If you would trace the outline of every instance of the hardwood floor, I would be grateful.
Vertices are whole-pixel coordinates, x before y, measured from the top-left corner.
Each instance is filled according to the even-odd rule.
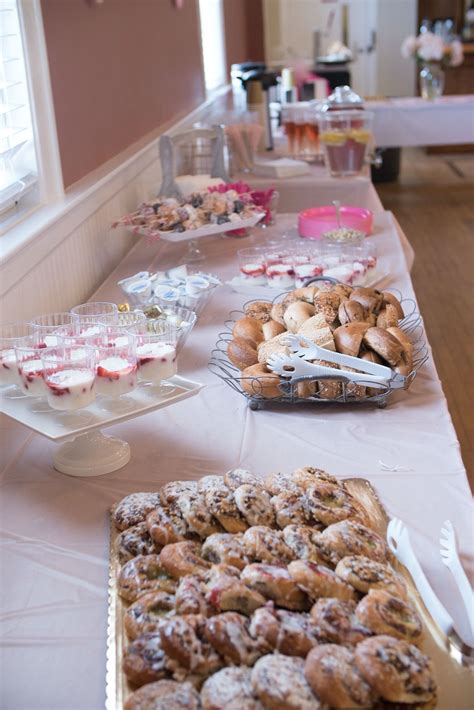
[[[412,274],[415,289],[438,371],[460,444],[464,463],[468,473],[471,489],[474,490],[474,357],[473,316],[474,232],[474,156],[470,154],[427,155],[422,149],[403,149],[402,166],[398,182],[375,185],[385,208],[394,212],[415,251],[416,256]]]

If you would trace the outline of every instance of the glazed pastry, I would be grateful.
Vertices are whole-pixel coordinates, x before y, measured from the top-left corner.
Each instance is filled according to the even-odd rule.
[[[292,480],[297,486],[306,489],[315,484],[321,482],[331,483],[332,484],[339,487],[344,488],[344,484],[334,476],[319,468],[307,466],[307,467],[297,468],[291,475]]]
[[[171,674],[168,665],[169,660],[162,647],[160,633],[149,633],[141,636],[135,640],[124,650],[123,657],[123,671],[130,683],[135,686],[140,686],[160,680],[165,678],[169,678]]]
[[[147,492],[131,493],[121,500],[116,507],[113,514],[114,522],[117,529],[121,531],[145,521],[146,515],[160,503],[160,495],[157,493]]]
[[[290,489],[294,489],[298,490],[291,474],[279,472],[275,472],[268,475],[263,482],[265,489],[271,496],[275,496]]]
[[[278,527],[283,528],[290,524],[308,525],[309,519],[301,489],[293,490],[290,488],[272,497],[271,502],[273,506]]]
[[[201,554],[204,559],[214,564],[225,564],[230,565],[239,569],[243,569],[249,562],[246,552],[244,541],[244,535],[240,534],[233,535],[229,533],[217,533],[208,537],[203,544]]]
[[[230,490],[234,491],[242,485],[247,484],[256,487],[263,487],[263,481],[248,470],[239,468],[237,469],[233,469],[224,474],[224,482]]]
[[[201,691],[202,710],[265,710],[263,706],[258,699],[254,696],[251,683],[251,669],[244,667],[228,667],[219,671],[206,680]]]
[[[266,491],[261,486],[257,487],[250,484],[244,484],[235,489],[234,496],[237,507],[250,526],[255,525],[262,525],[273,526],[275,522],[275,517],[270,497]]]
[[[120,565],[138,555],[147,555],[159,552],[156,547],[148,532],[146,523],[142,522],[123,531],[118,535],[115,541],[115,549]]]
[[[308,514],[318,521],[328,526],[343,520],[350,519],[356,519],[360,520],[365,519],[362,510],[355,500],[349,493],[339,486],[325,482],[318,482],[307,489],[304,501]]]
[[[250,616],[254,610],[266,604],[266,598],[256,590],[252,589],[239,579],[224,571],[218,572],[214,571],[210,578],[206,583],[207,594],[206,599],[211,607],[216,612],[235,611],[245,615]]]
[[[250,634],[259,641],[260,645],[271,651],[275,650],[288,656],[299,656],[305,658],[307,654],[318,642],[315,625],[311,617],[307,614],[299,612],[293,612],[281,609],[276,609],[270,604],[256,610],[252,616],[250,627]]]
[[[226,612],[209,618],[206,622],[203,631],[204,637],[224,661],[227,665],[252,666],[262,654],[263,650],[255,639],[251,637],[248,630],[249,622],[246,617],[235,612]]]
[[[423,631],[422,623],[418,614],[411,604],[404,600],[390,594],[383,590],[371,590],[359,603],[356,610],[356,615],[362,624],[371,630],[373,634],[384,634],[405,640],[411,643],[420,643]]]
[[[266,562],[270,564],[287,564],[290,560],[294,559],[294,555],[291,550],[285,543],[281,532],[264,526],[255,525],[249,528],[242,537],[242,543],[248,558],[253,561]]]
[[[398,703],[416,703],[429,702],[435,698],[437,689],[431,660],[426,656],[415,646],[405,641],[382,635],[368,639],[358,645],[355,652],[355,662],[360,672],[366,680],[383,699]]]
[[[317,599],[321,597],[334,597],[345,601],[350,600],[356,600],[356,594],[352,587],[342,580],[330,569],[306,560],[297,560],[292,562],[288,566],[288,572],[300,588],[308,594],[311,599]]]
[[[202,574],[210,567],[210,563],[203,559],[200,555],[200,544],[190,541],[170,544],[165,546],[162,550],[159,557],[161,565],[168,573],[172,577],[178,579],[188,574]]]
[[[318,699],[313,693],[304,676],[304,662],[303,658],[285,656],[281,654],[270,654],[259,659],[252,670],[251,679],[253,690],[264,706],[270,710],[318,710],[321,706]]]
[[[177,496],[175,503],[176,506],[191,531],[203,538],[222,531],[221,527],[208,510],[206,503],[205,496],[197,490],[196,492],[187,492]]]
[[[175,613],[175,596],[163,592],[151,592],[141,596],[126,610],[124,618],[124,625],[128,638],[132,640],[145,633],[155,633],[158,629],[161,623],[171,615]]]
[[[316,628],[317,639],[321,643],[335,643],[347,646],[353,646],[373,634],[355,618],[356,605],[354,601],[345,601],[335,598],[320,598],[314,605],[311,610],[311,617]]]
[[[318,533],[316,529],[307,526],[293,525],[288,525],[282,531],[284,540],[288,547],[292,550],[295,559],[307,559],[320,564],[327,564],[327,556],[321,554],[320,550],[313,540],[318,539]]]
[[[222,662],[218,655],[202,636],[206,619],[199,615],[190,615],[186,616],[179,616],[166,620],[159,628],[162,647],[169,659],[175,663],[167,665],[172,668],[177,664],[179,668],[201,676],[207,676],[218,670],[222,666]]]
[[[176,503],[177,499],[185,494],[195,494],[198,489],[198,485],[196,481],[173,481],[164,485],[160,490],[160,497],[162,505],[165,507]]]
[[[150,536],[156,545],[162,547],[168,544],[182,541],[193,537],[187,525],[178,509],[172,503],[166,507],[159,505],[147,515],[146,522],[147,528]]]
[[[220,476],[205,476],[199,483],[199,487],[205,499],[205,503],[210,514],[216,518],[225,530],[230,533],[235,533],[244,532],[248,526],[236,505],[232,490],[225,484],[224,479]]]
[[[401,577],[395,573],[393,569],[388,565],[372,560],[367,557],[354,555],[342,558],[338,563],[335,570],[337,575],[353,586],[356,590],[365,594],[371,589],[381,589],[397,596],[405,598],[407,593],[405,584]]]
[[[148,684],[134,692],[127,700],[124,706],[124,710],[200,710],[201,705],[199,695],[190,683],[178,683],[172,680],[163,680]]]
[[[305,677],[313,691],[321,700],[334,708],[352,709],[373,707],[376,698],[372,689],[359,672],[354,662],[354,652],[346,648],[332,644],[324,644],[311,650],[305,662],[304,671]]]
[[[329,548],[338,561],[344,557],[351,555],[362,555],[379,562],[386,562],[388,558],[388,549],[386,543],[379,535],[369,528],[354,521],[348,520],[344,520],[325,529],[321,535],[324,542]]]
[[[206,590],[205,585],[201,577],[193,575],[187,575],[180,580],[175,595],[175,606],[176,614],[180,615],[193,614],[201,614],[205,616],[210,615],[211,610],[206,600]]]
[[[147,592],[157,591],[161,591],[173,594],[176,588],[176,583],[170,577],[165,568],[161,564],[159,555],[153,554],[138,556],[128,561],[121,569],[118,580],[118,591],[120,596],[127,601],[135,601],[138,597]]]
[[[200,710],[201,706],[198,692],[193,687],[190,683],[178,683],[172,680],[162,680],[144,686],[133,693],[124,704],[124,710]]]
[[[241,581],[253,589],[257,591],[265,597],[274,601],[277,605],[287,609],[298,611],[306,610],[308,607],[308,599],[306,595],[298,586],[285,567],[281,567],[267,564],[256,563],[247,566],[243,571],[241,577]]]

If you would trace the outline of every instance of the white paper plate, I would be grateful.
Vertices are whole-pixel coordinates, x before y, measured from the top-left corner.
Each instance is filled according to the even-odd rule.
[[[150,239],[160,239],[171,242],[178,242],[205,237],[242,229],[253,227],[265,216],[265,213],[259,212],[248,218],[240,220],[237,222],[228,222],[221,224],[214,224],[194,230],[187,230],[183,232],[160,231],[158,230],[152,231],[145,227],[127,225],[126,229],[134,234],[146,237]]]

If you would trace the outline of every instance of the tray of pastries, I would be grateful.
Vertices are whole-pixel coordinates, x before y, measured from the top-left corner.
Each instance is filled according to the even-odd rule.
[[[250,301],[244,305],[243,311],[233,312],[224,332],[220,335],[209,364],[211,371],[248,399],[251,408],[256,409],[273,402],[290,404],[322,402],[353,403],[371,402],[384,407],[390,394],[397,387],[408,388],[428,355],[420,316],[417,312],[415,302],[392,290],[382,292],[374,288],[356,287],[317,278],[312,284],[279,296],[273,301]],[[300,336],[328,352],[328,357],[312,361],[335,373],[321,377],[283,377],[272,370],[269,365],[273,359],[291,354],[288,345],[288,335]],[[363,379],[356,385],[344,377],[343,370],[362,373],[369,371],[374,363],[391,369],[391,380],[381,387],[365,385]],[[351,369],[331,362],[332,352],[349,356],[354,363]]]
[[[116,504],[112,512],[107,663],[107,709],[112,710],[222,710],[313,710],[335,708],[469,708],[469,670],[464,668],[451,643],[433,624],[410,579],[392,557],[385,541],[388,518],[372,486],[362,478],[338,479],[322,470],[307,466],[290,473],[271,473],[263,479],[242,468],[229,471],[223,476],[209,475],[197,481],[172,481],[155,492],[132,493]]]

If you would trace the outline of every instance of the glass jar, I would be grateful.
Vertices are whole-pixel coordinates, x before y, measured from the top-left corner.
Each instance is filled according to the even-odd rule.
[[[419,75],[420,85],[420,90],[422,98],[426,100],[433,100],[440,97],[443,93],[445,80],[445,73],[440,64],[436,62],[431,62],[423,65]]]
[[[348,110],[350,111],[329,111],[319,114],[320,142],[323,147],[326,166],[332,177],[354,176],[360,173],[364,165],[369,145],[372,140],[372,129],[373,113],[366,111]]]

